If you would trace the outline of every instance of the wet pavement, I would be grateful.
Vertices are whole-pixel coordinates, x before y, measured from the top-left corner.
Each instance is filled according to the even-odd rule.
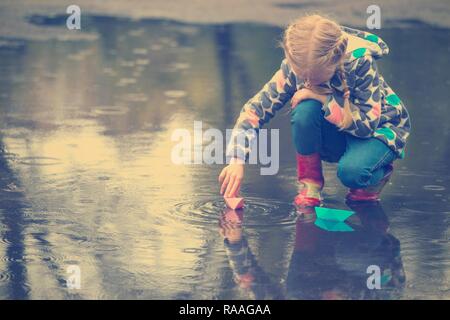
[[[250,24],[198,25],[159,20],[135,20],[89,16],[85,21],[87,31],[100,35],[93,41],[40,41],[12,39],[2,40],[0,47],[0,136],[2,149],[0,165],[0,298],[132,298],[239,299],[243,298],[332,299],[411,299],[450,298],[449,222],[450,212],[449,195],[450,115],[448,111],[450,31],[421,25],[395,29],[383,29],[378,34],[391,46],[391,54],[379,64],[384,77],[406,104],[411,114],[413,129],[405,159],[397,162],[393,178],[385,191],[381,204],[349,207],[344,203],[345,189],[336,178],[334,164],[325,165],[325,206],[356,211],[348,221],[353,231],[336,232],[323,229],[316,224],[314,214],[299,214],[291,204],[296,192],[295,156],[290,136],[289,117],[284,110],[270,123],[270,128],[280,128],[280,170],[276,176],[260,176],[258,166],[249,165],[242,191],[246,198],[245,210],[236,212],[225,209],[217,181],[222,165],[175,165],[169,160],[174,143],[170,138],[175,129],[184,128],[192,132],[194,120],[202,121],[204,128],[231,128],[241,107],[270,77],[280,64],[283,52],[275,47],[281,28]],[[367,267],[378,265],[382,271],[382,290],[368,290]],[[68,266],[80,266],[81,290],[69,290],[66,284]],[[63,18],[40,18],[32,22],[41,26],[58,24]]]

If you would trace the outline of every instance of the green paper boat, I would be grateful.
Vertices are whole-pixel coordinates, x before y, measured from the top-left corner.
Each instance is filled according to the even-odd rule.
[[[353,215],[355,213],[352,211],[337,209],[335,209],[323,207],[315,207],[315,211],[318,219],[337,221],[343,222],[344,221],[349,217]]]

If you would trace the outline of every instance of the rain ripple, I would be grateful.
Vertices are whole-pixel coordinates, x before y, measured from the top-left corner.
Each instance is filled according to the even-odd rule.
[[[295,208],[289,203],[272,199],[252,197],[246,197],[243,211],[245,216],[244,223],[245,228],[276,227],[294,225],[297,217]],[[171,217],[177,220],[185,221],[197,225],[205,226],[210,225],[217,224],[219,218],[226,208],[222,197],[215,197],[177,203],[171,210]]]

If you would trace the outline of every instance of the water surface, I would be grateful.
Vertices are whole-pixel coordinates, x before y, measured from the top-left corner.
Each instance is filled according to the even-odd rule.
[[[41,299],[137,298],[226,299],[256,298],[279,299],[369,299],[450,298],[449,261],[449,197],[450,115],[448,111],[450,31],[420,25],[402,29],[383,29],[379,34],[391,45],[391,54],[379,65],[385,77],[408,107],[412,118],[413,130],[405,159],[396,163],[396,171],[379,205],[348,207],[343,201],[346,191],[335,178],[335,165],[326,165],[325,206],[355,210],[349,222],[354,232],[330,232],[317,227],[311,214],[298,215],[291,203],[296,191],[295,153],[290,139],[289,118],[283,110],[269,127],[281,129],[281,162],[278,176],[261,176],[256,165],[248,168],[243,192],[247,202],[243,212],[227,211],[218,192],[217,176],[223,166],[217,165],[178,166],[169,161],[172,148],[171,133],[178,128],[193,130],[193,120],[202,120],[204,128],[230,129],[242,105],[269,79],[280,63],[282,55],[276,44],[282,29],[254,24],[194,25],[160,20],[135,21],[102,17],[84,19],[86,31],[99,34],[96,41],[39,41],[3,40],[0,46],[0,116],[2,153],[0,159],[0,298]],[[378,265],[384,271],[382,290],[369,290],[366,285],[368,265]],[[69,290],[66,285],[67,267],[76,264],[81,270],[81,290]],[[65,21],[58,18],[32,17],[33,24],[54,26]]]

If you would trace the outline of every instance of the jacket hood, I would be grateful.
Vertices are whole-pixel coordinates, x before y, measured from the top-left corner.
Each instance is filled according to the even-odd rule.
[[[361,57],[366,55],[370,55],[376,59],[378,59],[385,55],[389,54],[389,48],[385,42],[378,36],[374,34],[360,30],[342,26],[341,29],[349,35],[349,38],[346,55],[347,54],[350,61]]]

